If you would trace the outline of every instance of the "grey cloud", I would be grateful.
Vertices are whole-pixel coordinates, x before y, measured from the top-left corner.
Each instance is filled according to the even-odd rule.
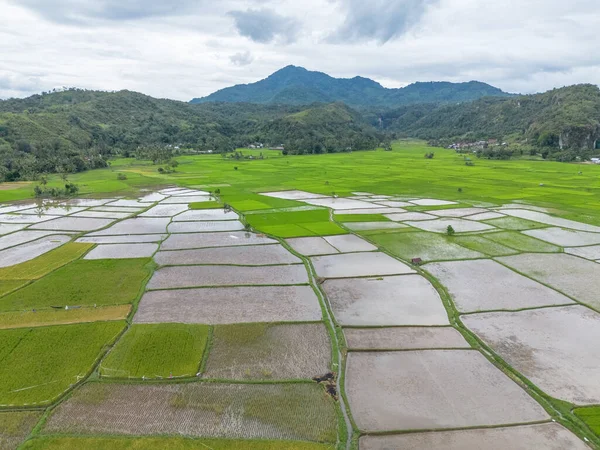
[[[438,2],[439,0],[356,0],[341,0],[346,11],[346,17],[340,28],[330,36],[329,41],[333,43],[343,43],[348,41],[375,40],[381,43],[385,43],[404,34],[421,20],[430,5]]]
[[[268,9],[261,9],[259,10],[249,9],[245,11],[231,11],[228,13],[234,20],[239,33],[241,35],[259,43],[267,43],[279,40],[285,43],[290,43],[296,41],[299,26],[298,22],[294,19],[282,16]]]
[[[248,65],[252,63],[254,59],[252,55],[249,51],[244,51],[246,52],[239,52],[235,54],[230,57],[230,61],[234,64],[238,66],[244,66]]]
[[[96,20],[102,20],[115,21],[144,19],[150,17],[182,14],[199,2],[191,0],[171,0],[167,1],[161,0],[13,0],[14,3],[31,10],[45,18],[54,22],[74,24]]]

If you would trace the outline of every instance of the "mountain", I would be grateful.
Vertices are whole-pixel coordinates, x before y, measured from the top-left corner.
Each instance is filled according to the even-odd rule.
[[[377,118],[388,132],[392,131],[407,136],[429,139],[439,139],[452,138],[472,140],[494,138],[548,148],[551,153],[560,150],[568,150],[576,156],[594,152],[600,145],[600,90],[597,85],[583,84],[552,90],[545,93],[507,98],[485,98],[469,103],[436,107],[429,105],[421,105],[390,110]]]
[[[220,90],[206,97],[192,99],[191,103],[225,102],[230,103],[242,102],[264,104],[282,104],[303,105],[317,102],[328,103],[341,101],[351,106],[375,106],[394,107],[402,105],[422,103],[454,103],[471,101],[485,96],[506,97],[510,95],[497,88],[481,82],[473,81],[465,83],[435,82],[421,82],[397,89],[389,89],[370,79],[361,77],[349,79],[339,79],[320,72],[309,71],[301,67],[288,66],[255,83],[235,86]]]

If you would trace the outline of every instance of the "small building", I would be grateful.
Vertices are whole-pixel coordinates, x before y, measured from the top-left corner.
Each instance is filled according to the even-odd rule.
[[[596,164],[600,164],[600,157],[593,157],[589,160],[593,163]]]
[[[423,262],[421,258],[413,258],[412,260],[411,258],[411,263],[418,266],[422,264]]]

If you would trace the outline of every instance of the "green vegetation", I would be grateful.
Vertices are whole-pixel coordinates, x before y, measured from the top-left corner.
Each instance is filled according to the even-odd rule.
[[[137,297],[143,282],[150,274],[150,259],[138,259],[104,260],[79,260],[57,270],[43,278],[27,286],[0,299],[0,311],[8,311],[49,308],[53,307],[64,308],[68,306],[118,305],[132,303]]]
[[[262,232],[285,238],[308,236],[333,235],[346,234],[347,232],[339,226],[329,220],[329,209],[315,209],[315,210],[246,215],[246,219],[252,227]]]
[[[417,107],[404,107],[382,114],[383,121],[388,131],[394,131],[406,136],[440,140],[439,144],[445,146],[454,141],[474,142],[479,140],[493,138],[510,143],[508,149],[502,147],[478,150],[478,156],[494,159],[510,158],[512,154],[520,155],[522,149],[527,155],[541,154],[544,159],[550,157],[562,161],[572,161],[579,156],[588,157],[594,154],[596,141],[600,136],[600,89],[594,85],[588,84],[555,89],[542,94],[501,98],[488,97],[472,102],[436,107],[429,105],[421,105]]]
[[[31,411],[24,411],[20,412],[0,412],[0,450],[14,450],[26,437],[39,420],[41,416],[41,412]]]
[[[451,241],[471,250],[479,252],[492,257],[510,255],[518,253],[515,249],[507,247],[496,242],[487,239],[482,235],[468,235],[466,236],[455,236]]]
[[[4,268],[0,268],[0,280],[31,280],[38,279],[51,272],[78,258],[88,251],[94,245],[86,243],[77,243],[71,242],[34,259],[20,264]]]
[[[107,377],[138,378],[163,378],[187,376],[195,376],[198,372],[203,356],[209,331],[209,326],[180,324],[136,324],[129,329],[103,362],[100,368],[100,374]]]
[[[207,202],[194,202],[189,204],[189,208],[192,210],[213,209],[223,208],[223,203],[216,201],[209,201]]]
[[[483,236],[487,239],[522,252],[531,252],[548,253],[559,252],[560,248],[556,246],[520,233],[507,231],[508,232],[501,232],[487,233]]]
[[[399,258],[409,261],[414,258],[420,258],[424,261],[451,260],[474,258],[483,257],[484,255],[455,243],[453,238],[434,233],[420,232],[389,232],[373,234],[368,233],[368,239],[372,241],[375,245],[388,251]]]
[[[334,217],[335,220],[342,223],[355,222],[376,222],[389,221],[389,219],[380,214],[335,214]]]
[[[28,283],[28,280],[2,280],[0,277],[0,297],[21,287]]]
[[[385,88],[375,81],[361,77],[349,79],[338,79],[320,72],[309,71],[301,67],[288,66],[255,83],[230,87],[220,90],[206,97],[193,99],[191,103],[222,102],[237,102],[292,104],[305,104],[342,101],[350,105],[363,106],[393,106],[420,103],[453,103],[469,101],[485,96],[505,96],[509,95],[499,89],[484,83],[474,81],[466,83],[433,82],[415,83],[404,88],[394,89]]]
[[[125,322],[102,322],[104,323],[82,324],[24,329],[0,330],[0,380],[0,405],[25,405],[49,403],[71,386],[84,378],[105,347],[113,341],[125,326]]]
[[[591,407],[577,408],[572,412],[589,426],[588,427],[597,435],[600,436],[600,407],[596,406],[597,407]]]
[[[28,441],[21,449],[26,450],[103,450],[107,449],[116,450],[205,450],[209,449],[214,450],[334,450],[334,446],[330,444],[322,444],[311,442],[289,441],[232,440],[222,439],[195,439],[172,437],[174,438],[159,437],[137,438],[98,437],[94,438],[76,437],[40,437]]]
[[[0,329],[48,326],[51,325],[64,325],[68,324],[92,322],[125,320],[129,314],[131,309],[131,305],[116,305],[118,306],[92,307],[87,307],[67,310],[63,309],[56,309],[36,311],[20,311],[0,312]]]
[[[548,225],[524,219],[513,217],[501,217],[503,218],[494,219],[483,222],[499,228],[518,231],[536,229],[548,227]]]

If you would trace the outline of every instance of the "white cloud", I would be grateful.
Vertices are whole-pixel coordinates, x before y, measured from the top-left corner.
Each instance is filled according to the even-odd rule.
[[[513,92],[535,92],[569,84],[585,82],[600,84],[600,35],[597,31],[600,20],[600,4],[595,0],[574,0],[569,3],[556,0],[503,0],[499,3],[480,0],[424,0],[422,9],[414,0],[389,1],[325,0],[225,0],[218,2],[179,0],[168,2],[129,0],[0,0],[3,19],[0,24],[0,98],[28,95],[56,87],[69,86],[108,90],[131,89],[155,96],[189,100],[233,84],[254,82],[290,63],[344,77],[360,75],[372,78],[387,86],[400,86],[416,81],[446,80],[459,81],[480,80]],[[262,29],[264,14],[253,25],[227,14],[231,12],[268,11],[280,19]],[[399,3],[414,9],[396,9]],[[361,29],[348,30],[349,24],[355,24]],[[334,44],[330,42],[331,35],[338,38]]]

